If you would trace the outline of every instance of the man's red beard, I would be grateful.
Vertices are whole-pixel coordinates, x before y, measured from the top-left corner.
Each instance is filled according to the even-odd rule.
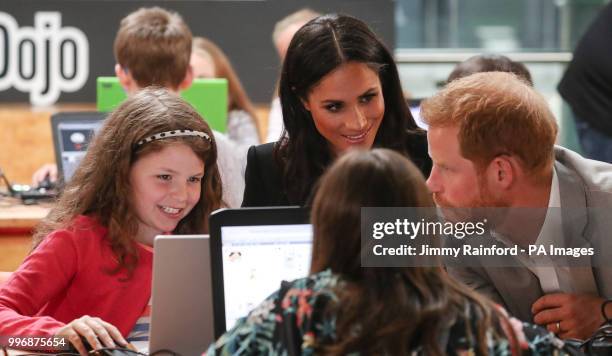
[[[480,188],[478,194],[475,198],[468,202],[464,203],[460,206],[455,205],[450,203],[445,199],[441,196],[436,193],[433,193],[433,199],[436,205],[436,206],[444,208],[476,208],[499,207],[507,207],[511,204],[503,200],[495,198],[491,193],[488,188],[486,184],[481,183],[481,180],[479,180],[479,186]]]

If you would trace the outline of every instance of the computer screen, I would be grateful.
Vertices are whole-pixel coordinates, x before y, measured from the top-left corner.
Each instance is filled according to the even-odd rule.
[[[106,114],[94,112],[71,112],[67,113],[58,113],[52,116],[52,133],[54,141],[54,146],[60,179],[64,182],[68,182],[71,178],[85,155],[89,144],[93,136],[101,127]]]
[[[307,224],[288,225],[240,226],[225,227],[221,228],[224,279],[225,309],[226,325],[228,329],[232,327],[237,319],[246,315],[273,292],[279,289],[282,280],[290,281],[299,278],[308,276],[311,258],[312,230],[311,225]]]
[[[289,281],[308,276],[310,267],[313,229],[309,223],[308,209],[296,207],[271,207],[263,208],[221,209],[210,215],[210,244],[215,330],[216,338],[232,327],[238,318],[244,317],[272,293],[279,289],[283,280]]]

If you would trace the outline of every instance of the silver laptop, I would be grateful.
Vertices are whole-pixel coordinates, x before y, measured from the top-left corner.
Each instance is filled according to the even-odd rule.
[[[183,355],[201,355],[214,340],[209,239],[208,235],[162,235],[155,238],[154,247],[152,298],[150,341],[148,350],[151,354],[161,350],[166,350]]]

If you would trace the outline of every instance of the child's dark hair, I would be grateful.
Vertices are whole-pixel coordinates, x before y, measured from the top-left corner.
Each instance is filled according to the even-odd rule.
[[[480,55],[473,56],[458,64],[453,70],[447,80],[447,84],[452,81],[475,73],[496,71],[513,73],[533,87],[533,83],[531,75],[529,71],[523,63],[514,61],[507,57],[502,55],[492,54],[482,54]]]

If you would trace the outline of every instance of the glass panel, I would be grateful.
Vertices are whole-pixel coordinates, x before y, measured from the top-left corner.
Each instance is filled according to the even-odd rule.
[[[460,48],[483,49],[491,52],[540,51],[571,51],[588,25],[608,0],[431,0],[396,0],[396,48]]]
[[[396,26],[396,55],[403,87],[408,98],[419,99],[428,97],[439,90],[456,64],[473,55],[484,53],[501,53],[525,64],[531,72],[536,89],[546,97],[560,125],[559,143],[578,151],[574,125],[566,106],[557,92],[556,87],[564,72],[566,63],[571,59],[571,52],[599,11],[609,0],[396,0],[395,22]]]

